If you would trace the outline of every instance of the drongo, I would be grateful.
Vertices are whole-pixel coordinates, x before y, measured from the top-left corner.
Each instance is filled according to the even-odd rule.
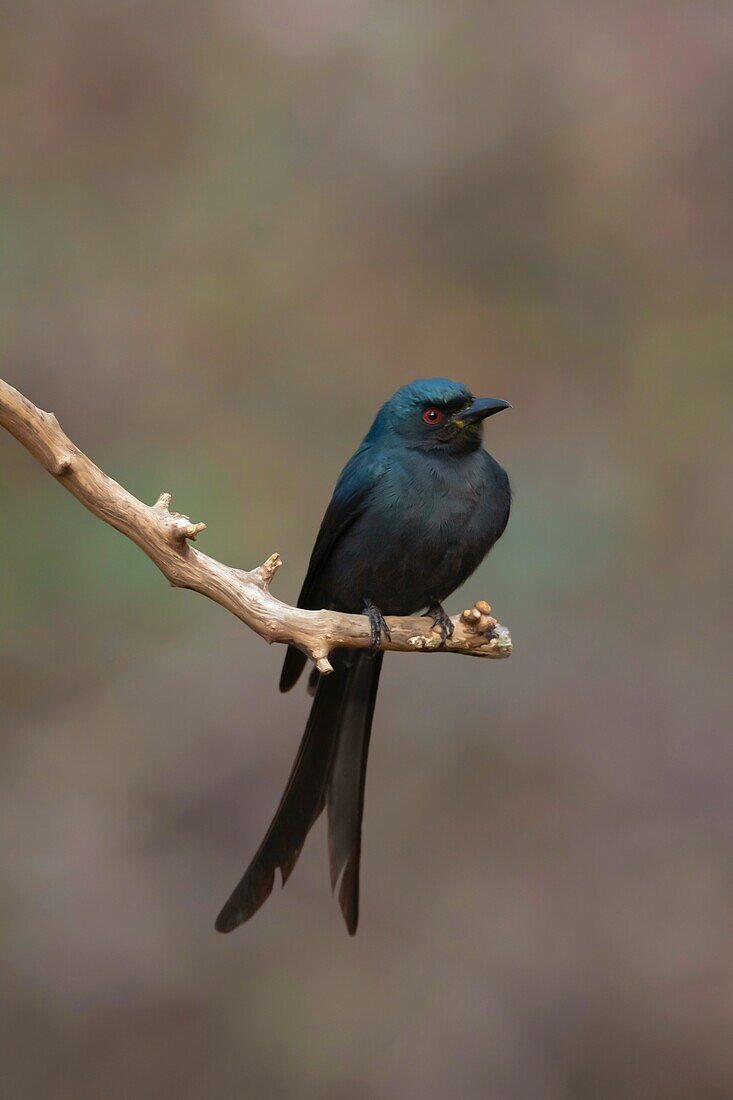
[[[452,624],[442,605],[444,600],[471,575],[506,528],[512,499],[507,473],[482,447],[484,420],[510,406],[505,400],[475,397],[464,385],[440,377],[404,385],[382,406],[363,442],[341,473],[319,530],[298,602],[299,607],[366,614],[371,622],[372,650],[339,650],[331,655],[334,673],[321,676],[314,667],[308,686],[315,698],[284,794],[262,844],[216,920],[217,930],[227,933],[252,916],[270,895],[278,867],[284,884],[293,869],[309,831],[325,806],[327,813],[331,886],[340,880],[339,901],[349,933],[354,934],[358,923],[361,834],[367,754],[383,654],[378,648],[383,634],[390,637],[383,615],[410,615],[426,609],[444,639],[452,633]],[[304,652],[289,646],[279,682],[282,692],[294,687],[307,661]]]

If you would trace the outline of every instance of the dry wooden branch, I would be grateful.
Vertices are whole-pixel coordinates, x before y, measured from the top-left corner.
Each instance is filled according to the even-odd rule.
[[[163,492],[152,507],[143,503],[105,474],[66,437],[54,415],[41,410],[0,378],[0,425],[18,440],[55,479],[95,515],[128,537],[147,554],[173,586],[192,589],[222,605],[268,642],[294,644],[309,655],[323,674],[333,670],[328,658],[331,651],[341,647],[366,648],[370,646],[369,620],[365,616],[327,611],[309,611],[286,605],[270,594],[270,583],[282,560],[276,552],[262,565],[248,572],[225,565],[188,545],[206,526],[170,510],[171,494]],[[494,620],[489,605],[482,601],[453,619],[454,635],[443,643],[427,617],[387,617],[392,641],[383,640],[381,649],[405,652],[443,651],[490,658],[509,657],[512,647],[509,631]]]

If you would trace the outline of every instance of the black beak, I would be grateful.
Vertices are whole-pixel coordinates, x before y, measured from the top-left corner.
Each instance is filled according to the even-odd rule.
[[[489,398],[484,399],[474,399],[468,407],[456,413],[453,420],[459,427],[478,422],[505,409],[514,407],[505,400]]]

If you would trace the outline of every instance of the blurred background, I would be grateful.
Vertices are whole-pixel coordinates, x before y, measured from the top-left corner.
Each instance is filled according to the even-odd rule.
[[[142,553],[68,497],[7,434],[0,437],[0,875],[1,1090],[16,1100],[120,1100],[132,1097],[419,1098],[728,1100],[733,1093],[733,831],[730,664],[731,450],[733,239],[733,8],[714,0],[368,3],[364,0],[75,1],[29,0],[0,6],[0,374],[47,410],[101,467],[148,503],[168,489],[177,507],[209,525],[200,548],[232,564],[250,568],[278,549],[285,560],[274,591],[294,600],[334,480],[388,394],[411,378],[446,374],[516,407],[488,425],[487,445],[511,473],[517,499],[507,535],[450,606],[451,613],[482,596],[514,633],[510,662],[392,657],[385,663],[367,784],[360,934],[350,941],[329,888],[323,821],[314,830],[292,879],[247,926],[227,938],[213,932],[214,918],[259,842],[281,793],[309,707],[304,692],[276,693],[282,647],[269,648],[217,606],[167,585]]]

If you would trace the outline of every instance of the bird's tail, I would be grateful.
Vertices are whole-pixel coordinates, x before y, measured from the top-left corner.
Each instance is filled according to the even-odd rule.
[[[341,713],[339,734],[330,770],[326,794],[331,885],[334,889],[342,873],[339,900],[348,931],[352,936],[356,933],[359,911],[359,879],[361,848],[361,833],[367,760],[372,723],[383,657],[382,651],[370,657],[362,652],[354,655],[353,664],[349,670],[350,678]]]
[[[328,804],[329,846],[332,886],[343,870],[339,899],[349,933],[354,935],[358,923],[359,873],[364,786],[369,739],[382,659],[381,652],[372,659],[360,652],[344,651],[336,655],[333,674],[320,677],[306,728],[282,799],[261,846],[215,921],[217,930],[227,933],[251,917],[272,892],[276,868],[280,867],[283,885],[292,872],[308,833],[323,808]]]

